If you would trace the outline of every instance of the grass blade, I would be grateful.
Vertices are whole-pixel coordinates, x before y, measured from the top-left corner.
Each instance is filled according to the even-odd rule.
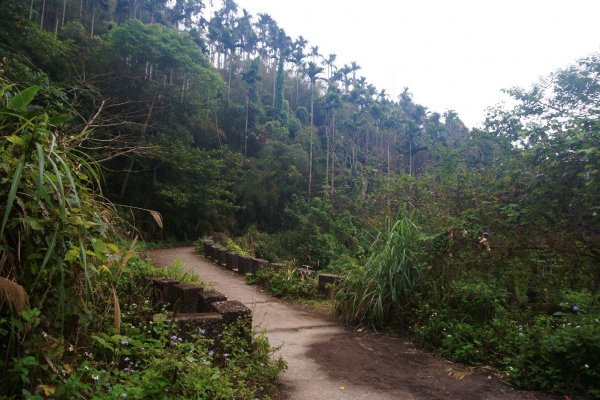
[[[10,213],[12,209],[20,182],[24,165],[24,158],[23,155],[20,159],[12,179],[12,184],[9,192],[6,206],[5,211],[0,229],[0,237],[2,237]]]

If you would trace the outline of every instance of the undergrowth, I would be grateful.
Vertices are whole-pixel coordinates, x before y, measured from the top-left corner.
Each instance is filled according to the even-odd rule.
[[[280,269],[266,268],[262,268],[254,275],[247,275],[246,281],[250,284],[257,284],[265,288],[276,297],[290,300],[303,299],[315,299],[319,297],[317,290],[317,282],[316,278],[302,272],[298,269],[288,266]]]
[[[134,242],[125,247],[116,212],[99,196],[100,179],[98,165],[76,147],[84,141],[88,132],[66,134],[64,128],[71,115],[48,115],[43,107],[34,103],[40,87],[34,86],[21,90],[2,78],[2,67],[0,63],[0,208],[2,215],[0,226],[0,311],[0,398],[13,399],[73,398],[82,399],[158,399],[162,398],[241,399],[267,398],[274,379],[286,364],[280,359],[272,362],[272,351],[265,339],[233,327],[215,342],[204,337],[182,338],[164,315],[153,316],[149,301],[151,290],[147,276],[162,275],[189,282],[197,279],[183,272],[181,262],[166,270],[157,269],[137,257]]]

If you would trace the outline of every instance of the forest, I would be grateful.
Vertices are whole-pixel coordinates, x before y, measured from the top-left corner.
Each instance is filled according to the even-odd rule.
[[[209,346],[200,340],[177,352],[156,337],[167,335],[168,325],[145,326],[143,276],[155,273],[138,253],[136,242],[189,242],[210,236],[232,249],[273,261],[342,275],[333,300],[337,315],[350,325],[387,330],[407,336],[420,347],[457,362],[497,367],[514,386],[600,399],[600,53],[591,54],[524,88],[507,88],[512,104],[491,106],[481,128],[468,129],[454,110],[437,113],[415,102],[408,87],[396,99],[367,81],[358,62],[342,65],[301,36],[292,39],[268,13],[252,15],[230,0],[211,8],[205,0],[1,0],[0,5],[0,327],[1,371],[0,398],[91,398],[120,398],[121,391],[135,398],[154,398],[168,387],[184,398],[264,398],[258,388],[267,387],[282,366],[270,360],[268,345],[258,340],[235,363],[207,362]],[[132,357],[145,348],[153,351],[136,374],[124,374],[122,356]],[[234,376],[242,371],[251,384],[237,386]],[[187,374],[190,362],[203,364],[202,370]],[[201,394],[192,382],[199,379],[207,381]],[[123,350],[119,343],[135,341],[138,347]],[[295,296],[312,296],[295,286]]]

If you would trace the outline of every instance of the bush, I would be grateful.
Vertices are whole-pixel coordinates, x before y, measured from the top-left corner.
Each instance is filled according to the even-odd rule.
[[[532,317],[534,311],[510,310],[505,302],[508,293],[491,282],[461,280],[451,282],[449,291],[443,301],[435,303],[424,301],[414,310],[411,333],[416,344],[440,354],[452,360],[476,365],[485,364],[495,365],[507,373],[512,382],[521,387],[570,394],[574,392],[585,392],[600,398],[600,318],[595,297],[590,292],[566,290],[562,295],[565,302],[561,305],[563,310],[550,315],[540,315]]]
[[[264,287],[276,297],[293,300],[294,299],[313,299],[317,297],[317,280],[314,278],[302,273],[297,269],[290,267],[276,270],[271,268],[262,268],[253,276],[248,274],[247,281],[250,284],[258,284]]]
[[[600,313],[582,314],[557,313],[553,316],[540,316],[536,318],[534,323],[520,332],[515,339],[514,357],[510,358],[508,368],[511,379],[518,385],[524,387],[569,394],[575,391],[586,391],[595,397],[600,398]]]

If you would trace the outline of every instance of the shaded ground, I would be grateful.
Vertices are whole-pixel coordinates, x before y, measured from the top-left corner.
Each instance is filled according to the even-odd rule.
[[[209,282],[231,300],[239,300],[252,309],[254,326],[259,331],[264,331],[273,346],[279,346],[278,355],[285,357],[289,369],[280,377],[282,398],[298,400],[347,399],[523,399],[531,400],[555,398],[547,395],[517,390],[497,378],[492,372],[452,363],[415,349],[402,338],[395,338],[368,332],[356,332],[331,318],[295,305],[277,300],[256,287],[246,285],[244,278],[217,265],[195,253],[191,246],[150,251],[151,260],[157,265],[169,265],[178,259],[182,261],[188,271],[196,273],[205,281]]]

